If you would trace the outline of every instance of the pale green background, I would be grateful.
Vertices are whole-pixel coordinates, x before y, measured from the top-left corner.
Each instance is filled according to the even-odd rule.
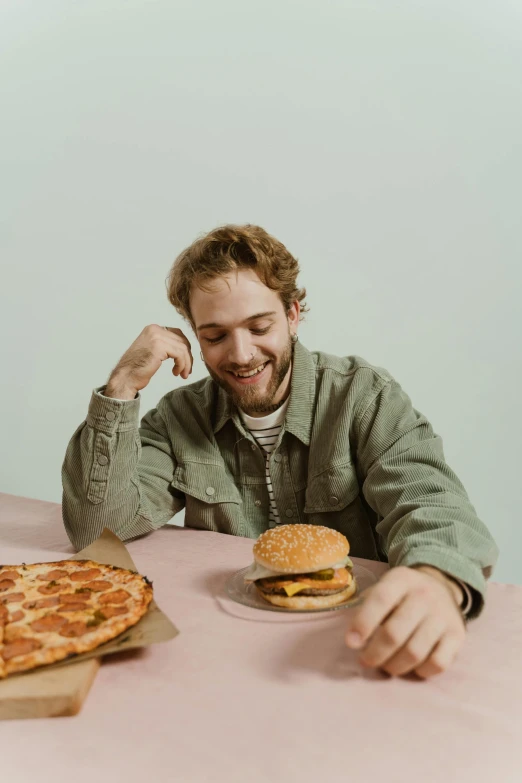
[[[520,308],[522,133],[522,12],[520,3],[507,0],[379,2],[304,0],[145,2],[15,1],[0,4],[1,87],[2,255],[1,301],[2,435],[0,491],[60,502],[60,469],[67,441],[85,416],[92,387],[103,384],[118,358],[147,323],[183,325],[166,300],[164,282],[174,256],[201,233],[225,222],[255,222],[279,237],[299,259],[312,308],[300,336],[308,348],[361,356],[390,370],[444,438],[446,455],[502,549],[496,579],[521,583],[520,446]],[[142,413],[179,382],[165,365],[144,392]],[[192,378],[204,375],[198,356]]]

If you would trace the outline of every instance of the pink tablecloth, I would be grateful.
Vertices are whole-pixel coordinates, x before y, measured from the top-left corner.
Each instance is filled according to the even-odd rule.
[[[77,783],[110,780],[197,783],[225,781],[247,783],[336,783],[340,781],[407,783],[520,783],[522,779],[522,587],[491,583],[485,614],[470,625],[466,646],[451,671],[431,680],[393,679],[358,666],[356,655],[343,645],[346,611],[327,613],[311,620],[283,622],[264,612],[259,621],[235,617],[217,599],[227,575],[249,564],[252,541],[223,535],[168,527],[127,545],[139,569],[153,580],[157,601],[182,632],[176,639],[130,655],[106,659],[78,717],[1,723],[0,728],[0,767],[2,780],[42,782],[70,779]],[[7,562],[59,559],[72,551],[61,524],[59,505],[0,494],[0,559]],[[361,560],[361,564],[380,575],[386,566]]]

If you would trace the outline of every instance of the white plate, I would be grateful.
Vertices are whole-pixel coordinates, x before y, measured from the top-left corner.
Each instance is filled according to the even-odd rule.
[[[283,613],[313,613],[334,611],[353,607],[360,602],[362,592],[377,582],[377,579],[372,572],[355,562],[352,571],[356,579],[358,588],[355,594],[349,599],[341,604],[326,608],[301,610],[275,606],[264,600],[253,583],[244,582],[244,576],[248,568],[235,572],[227,581],[225,585],[225,593],[235,602],[255,609]]]

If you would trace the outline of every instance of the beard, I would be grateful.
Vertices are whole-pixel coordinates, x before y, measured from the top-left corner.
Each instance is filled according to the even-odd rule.
[[[274,399],[291,366],[293,351],[293,344],[289,334],[287,343],[280,356],[261,357],[253,362],[250,368],[238,368],[234,371],[247,372],[249,369],[253,369],[264,361],[268,361],[272,364],[271,377],[265,392],[261,393],[253,386],[246,386],[243,390],[239,391],[230,384],[227,380],[216,373],[207,365],[207,370],[213,379],[229,396],[236,407],[241,409],[247,414],[264,413],[274,405]]]

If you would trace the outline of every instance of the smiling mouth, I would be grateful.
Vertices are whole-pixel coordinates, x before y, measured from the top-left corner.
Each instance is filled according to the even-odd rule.
[[[267,361],[252,370],[243,372],[238,372],[230,371],[235,377],[242,378],[249,378],[254,376],[260,373],[264,370],[268,363]]]

